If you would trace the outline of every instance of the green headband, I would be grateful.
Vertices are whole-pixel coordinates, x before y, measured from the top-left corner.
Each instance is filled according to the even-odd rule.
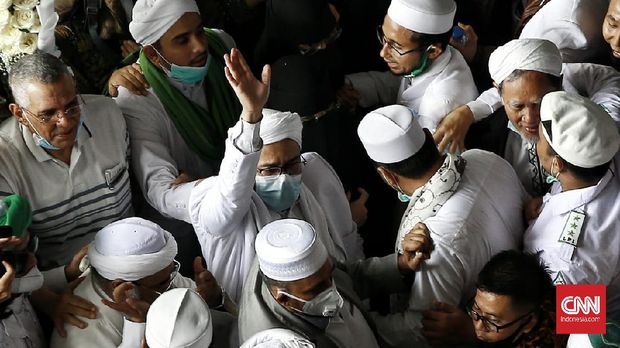
[[[21,237],[24,233],[31,223],[32,213],[29,201],[22,197],[17,195],[12,195],[4,198],[0,203],[0,226],[9,226],[13,231],[12,235],[16,237]]]

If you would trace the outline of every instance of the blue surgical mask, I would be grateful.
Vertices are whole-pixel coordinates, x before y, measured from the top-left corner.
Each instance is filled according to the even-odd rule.
[[[192,85],[197,83],[203,80],[206,76],[211,62],[212,56],[210,53],[204,66],[200,67],[182,66],[177,65],[169,62],[154,48],[153,48],[164,61],[170,65],[170,71],[162,66],[162,70],[166,73],[167,76],[184,84]]]
[[[410,202],[411,198],[411,196],[409,196],[404,193],[400,191],[398,191],[398,199],[402,202],[406,203]]]
[[[275,176],[256,176],[255,185],[256,183],[256,192],[269,208],[279,212],[290,208],[298,198],[301,190],[301,174],[297,175],[282,174]]]
[[[49,141],[39,134],[35,127],[31,125],[34,131],[35,131],[32,135],[34,142],[39,146],[45,149],[57,151],[61,149],[57,147],[49,142]],[[77,133],[76,134],[76,140],[79,135],[82,127],[83,125],[83,120],[82,116],[80,116]]]

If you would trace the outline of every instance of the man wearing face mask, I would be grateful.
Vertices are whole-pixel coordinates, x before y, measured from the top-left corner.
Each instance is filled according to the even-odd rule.
[[[136,42],[143,46],[138,62],[141,70],[150,87],[144,95],[135,95],[125,88],[120,88],[116,100],[126,118],[132,145],[132,168],[147,203],[138,214],[161,224],[175,233],[183,258],[188,257],[190,264],[194,254],[201,254],[193,230],[181,221],[190,222],[187,212],[188,198],[196,179],[216,174],[224,153],[224,142],[227,130],[236,123],[241,112],[239,100],[226,81],[223,56],[235,45],[231,37],[222,31],[203,28],[199,10],[194,0],[138,0],[135,5],[129,29]],[[241,93],[254,92],[254,84],[242,86]]]
[[[367,72],[348,75],[347,80],[360,94],[360,106],[365,107],[381,105],[400,104],[411,108],[422,127],[427,128],[433,133],[439,123],[447,113],[457,107],[475,99],[478,93],[469,68],[461,54],[448,44],[452,32],[453,22],[456,11],[456,3],[452,0],[392,0],[382,25],[377,28],[378,38],[382,46],[380,54],[389,67],[390,72]]]
[[[524,251],[541,252],[540,257],[548,265],[555,284],[607,284],[607,319],[620,320],[620,256],[615,247],[620,241],[620,221],[618,217],[620,210],[620,181],[618,177],[620,166],[618,151],[620,147],[620,135],[612,119],[602,107],[583,97],[560,92],[552,92],[544,96],[540,108],[541,121],[537,146],[537,150],[542,166],[555,180],[549,193],[533,202],[539,215],[530,224],[524,236]]]
[[[269,222],[284,218],[296,218],[310,222],[316,229],[318,235],[330,255],[339,261],[363,259],[362,241],[357,231],[343,187],[333,168],[317,153],[301,153],[302,137],[302,123],[298,114],[265,109],[262,114],[246,115],[230,130],[219,175],[208,178],[195,186],[190,197],[189,213],[201,244],[207,266],[222,283],[224,289],[235,299],[239,298],[243,284],[255,255],[253,245],[257,232]]]
[[[384,318],[377,319],[378,330],[388,337],[390,346],[411,347],[414,342],[425,348],[428,344],[421,334],[421,312],[430,309],[435,300],[455,305],[463,304],[473,292],[477,274],[491,257],[499,251],[518,248],[523,233],[522,210],[526,194],[509,164],[494,154],[479,150],[467,150],[460,156],[451,154],[440,155],[429,131],[422,128],[412,116],[409,109],[400,105],[393,105],[375,110],[364,117],[357,130],[361,141],[383,180],[397,192],[400,200],[409,203],[401,222],[395,244],[396,250],[401,254],[406,233],[419,222],[427,226],[436,245],[432,258],[423,265],[416,275],[408,297],[394,299],[391,314]]]
[[[405,253],[397,257],[393,254],[380,259],[375,258],[348,264],[334,263],[311,225],[301,220],[284,219],[267,224],[257,236],[255,245],[257,257],[247,281],[240,304],[239,335],[241,341],[245,341],[258,332],[274,328],[288,328],[307,338],[318,347],[379,347],[383,341],[375,329],[371,315],[364,310],[361,299],[369,295],[386,295],[392,292],[404,291],[407,287],[407,278],[402,275],[410,275],[430,253],[432,243],[424,230],[415,230],[408,234],[404,243]]]
[[[19,348],[42,348],[47,346],[39,322],[29,299],[31,292],[40,288],[43,284],[43,276],[37,267],[35,254],[37,242],[36,237],[31,237],[27,229],[31,221],[31,210],[29,202],[20,196],[12,195],[4,198],[0,203],[0,230],[2,234],[0,241],[1,255],[3,267],[0,283],[0,341],[4,346]]]

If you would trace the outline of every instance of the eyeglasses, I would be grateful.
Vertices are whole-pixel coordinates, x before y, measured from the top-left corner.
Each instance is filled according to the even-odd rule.
[[[531,315],[536,309],[530,311],[516,319],[506,324],[498,325],[490,321],[490,320],[474,310],[473,306],[475,302],[473,297],[466,306],[466,310],[469,316],[475,321],[481,321],[483,326],[484,330],[488,332],[494,332],[499,333],[503,329],[510,327],[517,323],[523,319]]]
[[[20,105],[20,109],[32,116],[38,120],[42,123],[50,123],[55,116],[58,120],[62,118],[61,113],[65,117],[73,118],[79,116],[81,108],[81,102],[76,100],[76,101],[72,103],[63,110],[56,111],[52,110],[40,113],[34,113],[26,108]]]
[[[303,169],[307,162],[301,155],[299,159],[288,163],[283,166],[279,167],[257,168],[258,175],[263,176],[278,176],[283,173],[287,174],[296,175],[301,174]]]
[[[310,45],[304,45],[305,47],[298,49],[302,55],[311,55],[315,53],[329,45],[333,43],[341,36],[342,32],[342,28],[336,27],[330,34],[329,36],[317,43]]]
[[[382,27],[380,24],[376,29],[377,38],[378,38],[380,44],[383,46],[387,44],[391,51],[401,56],[414,52],[418,52],[423,51],[427,48],[420,47],[416,48],[403,52],[402,52],[394,46],[394,43],[386,38],[383,32]]]
[[[180,268],[180,264],[177,260],[173,260],[173,267],[170,273],[167,287],[162,292],[152,289],[151,286],[146,286],[137,282],[134,282],[134,284],[142,288],[146,288],[147,290],[151,291],[157,295],[160,295],[165,292],[169,290],[173,287],[174,280],[177,276],[179,273]]]

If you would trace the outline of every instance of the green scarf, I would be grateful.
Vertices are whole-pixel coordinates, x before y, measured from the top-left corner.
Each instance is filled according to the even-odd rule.
[[[239,102],[225,76],[223,55],[229,51],[216,33],[209,29],[205,29],[209,46],[209,54],[213,55],[207,76],[204,82],[208,111],[187,98],[169,82],[165,73],[153,65],[141,50],[139,60],[141,68],[146,79],[164,106],[168,115],[189,147],[205,161],[219,161],[223,159],[227,130],[238,121],[241,110]]]

